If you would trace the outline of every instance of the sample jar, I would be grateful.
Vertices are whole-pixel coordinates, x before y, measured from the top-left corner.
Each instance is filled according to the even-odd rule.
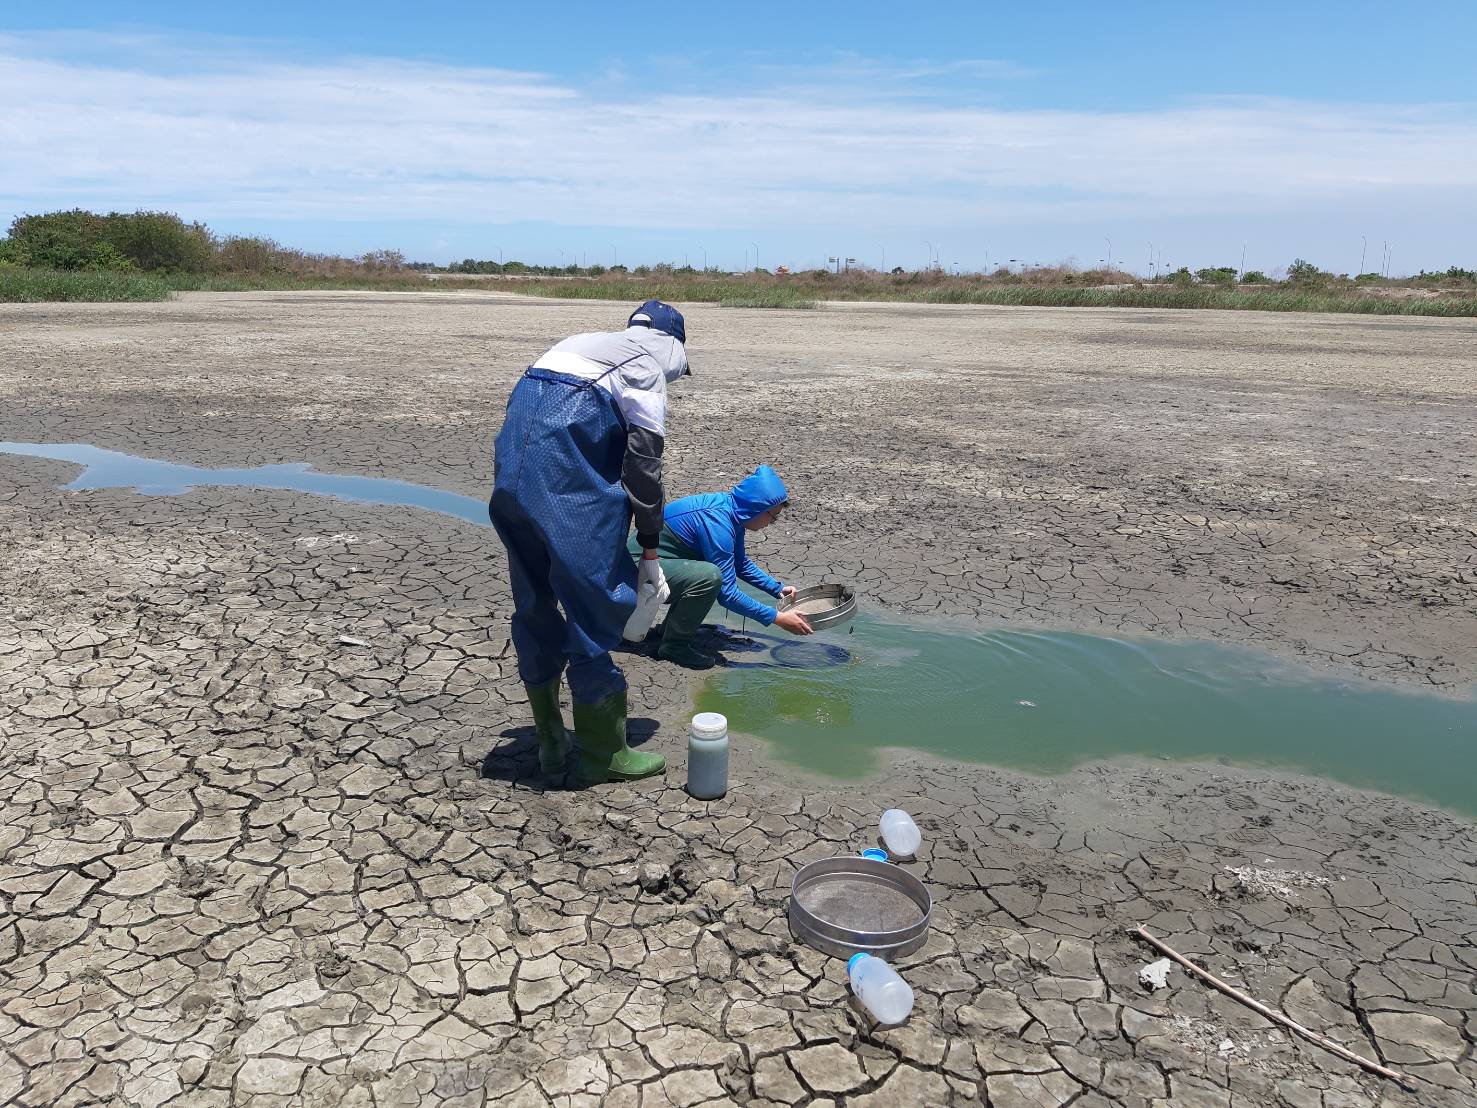
[[[723,796],[727,792],[728,776],[728,737],[726,717],[719,713],[703,712],[692,717],[689,735],[687,773],[687,791],[693,798],[708,800]]]

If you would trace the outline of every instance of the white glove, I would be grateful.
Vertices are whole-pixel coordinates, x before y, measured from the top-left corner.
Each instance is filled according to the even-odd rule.
[[[638,592],[642,585],[651,584],[658,595],[667,595],[670,591],[661,568],[659,558],[642,558],[639,563],[638,580]]]

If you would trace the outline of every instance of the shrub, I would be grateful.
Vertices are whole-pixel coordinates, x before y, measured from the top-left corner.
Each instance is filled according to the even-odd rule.
[[[1195,276],[1201,283],[1217,285],[1233,285],[1236,281],[1237,271],[1235,267],[1205,267],[1195,271]]]
[[[404,269],[406,260],[404,255],[400,252],[395,250],[378,250],[365,253],[358,259],[361,266],[371,272],[395,271]]]
[[[1241,283],[1246,284],[1261,284],[1270,283],[1270,279],[1263,271],[1246,271],[1240,278]]]
[[[118,248],[108,241],[100,241],[93,244],[87,251],[82,263],[78,268],[89,271],[99,272],[104,271],[123,271],[135,268],[132,259],[124,255]]]
[[[216,243],[206,226],[199,223],[186,224],[176,214],[157,212],[136,212],[131,214],[111,213],[104,218],[103,238],[141,270],[181,273],[204,273],[211,267]]]
[[[0,268],[11,267],[27,267],[32,265],[32,257],[23,243],[13,239],[2,239],[0,243]]]
[[[174,214],[153,212],[113,213],[103,216],[77,209],[18,217],[12,224],[9,236],[25,250],[33,265],[60,270],[137,268],[142,270],[172,272],[203,272],[210,266],[216,246],[212,235],[201,223],[187,224]]]
[[[273,239],[259,237],[234,236],[221,240],[215,256],[216,268],[230,272],[261,273],[273,272],[285,267],[284,251]]]
[[[90,250],[103,236],[103,217],[78,209],[67,211],[17,217],[10,226],[10,240],[26,253],[30,264],[40,267],[63,270],[81,269],[85,266]]]
[[[1296,284],[1313,284],[1320,283],[1329,276],[1322,271],[1314,264],[1298,257],[1288,268],[1287,279]]]

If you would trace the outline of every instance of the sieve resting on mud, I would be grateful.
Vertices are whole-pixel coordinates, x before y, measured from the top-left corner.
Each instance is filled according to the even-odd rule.
[[[842,625],[852,619],[857,609],[855,591],[848,586],[833,583],[813,586],[798,590],[792,600],[780,607],[781,612],[797,612],[806,617],[813,630],[822,630]]]
[[[825,859],[809,863],[798,871],[793,881],[789,915],[792,936],[817,949],[841,958],[862,952],[889,959],[912,953],[925,943],[931,915],[931,897],[924,884],[897,866],[859,856]]]

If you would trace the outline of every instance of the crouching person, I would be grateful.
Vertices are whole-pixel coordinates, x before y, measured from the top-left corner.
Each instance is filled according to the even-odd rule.
[[[739,590],[740,579],[776,599],[787,600],[796,592],[767,573],[745,553],[745,535],[771,525],[788,505],[786,486],[770,466],[761,466],[730,491],[689,496],[667,504],[657,549],[661,568],[671,592],[671,603],[658,649],[658,657],[693,669],[714,665],[716,658],[698,649],[693,638],[715,600],[728,610],[765,626],[776,625],[795,635],[810,635],[813,629],[800,613],[781,612]],[[629,546],[632,556],[640,557],[644,550],[634,537]]]

